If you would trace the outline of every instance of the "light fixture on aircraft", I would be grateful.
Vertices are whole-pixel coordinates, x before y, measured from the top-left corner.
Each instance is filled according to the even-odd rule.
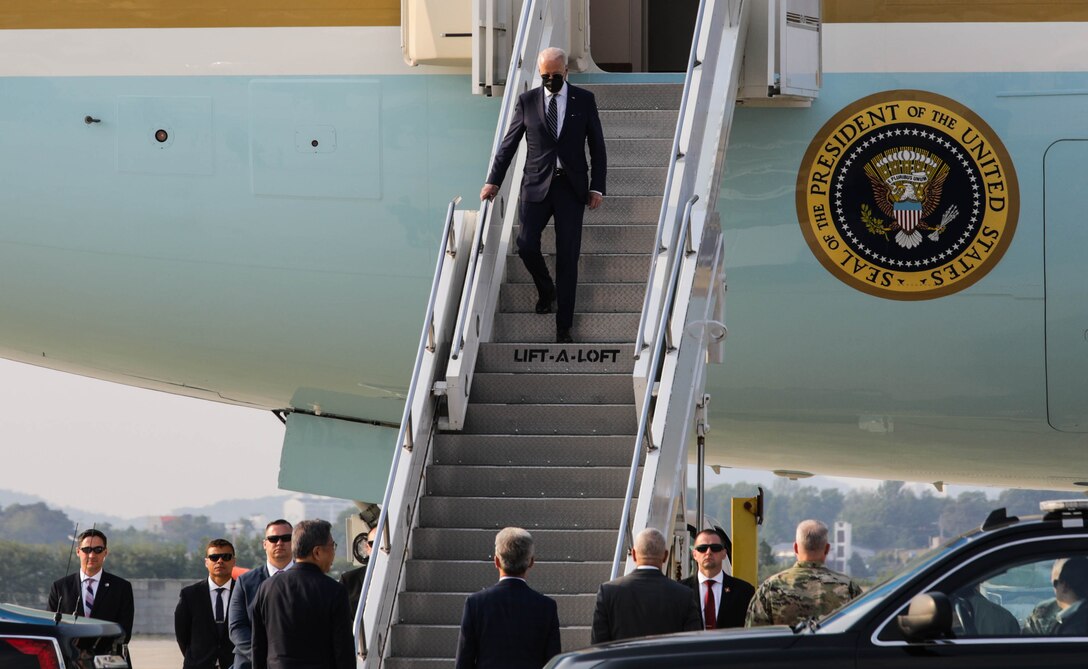
[[[774,470],[772,474],[795,481],[801,479],[809,478],[813,476],[813,474],[809,472],[794,470]]]
[[[164,129],[159,128],[154,135],[156,141],[160,143],[165,143],[169,138],[169,133]]]

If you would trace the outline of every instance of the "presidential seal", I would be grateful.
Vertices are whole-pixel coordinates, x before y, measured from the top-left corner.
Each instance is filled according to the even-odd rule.
[[[1019,208],[1019,193],[1015,172],[1007,151],[991,128],[970,110],[949,98],[921,91],[900,90],[881,93],[856,101],[828,121],[814,138],[802,162],[797,181],[797,213],[803,233],[813,253],[833,275],[858,290],[884,298],[904,300],[930,299],[955,293],[979,280],[996,265],[1013,239]]]

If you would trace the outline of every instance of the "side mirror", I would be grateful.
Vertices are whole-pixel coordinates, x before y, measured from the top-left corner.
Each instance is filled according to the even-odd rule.
[[[908,640],[922,640],[952,637],[952,606],[947,596],[939,592],[932,592],[915,596],[911,601],[906,614],[898,616],[898,626]]]

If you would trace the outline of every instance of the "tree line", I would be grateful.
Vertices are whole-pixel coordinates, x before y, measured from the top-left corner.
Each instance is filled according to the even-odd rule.
[[[165,518],[161,530],[154,532],[132,528],[119,528],[106,524],[97,525],[109,538],[109,550],[105,570],[128,579],[198,579],[208,577],[204,561],[205,547],[210,539],[225,538],[234,543],[238,566],[250,568],[265,562],[262,540],[264,527],[255,527],[246,518],[231,524],[233,531],[228,531],[226,524],[209,520],[207,516],[180,515]],[[49,508],[44,502],[26,505],[14,504],[0,509],[0,601],[35,606],[42,605],[53,581],[79,569],[79,558],[71,552],[74,524],[64,512]],[[345,547],[345,518],[352,511],[348,510],[336,519],[331,519],[335,542]],[[351,566],[342,554],[334,566],[335,574]]]

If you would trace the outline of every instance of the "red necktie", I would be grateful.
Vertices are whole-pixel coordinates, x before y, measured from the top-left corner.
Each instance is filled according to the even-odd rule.
[[[704,613],[705,629],[711,630],[716,628],[716,609],[712,586],[714,583],[713,579],[705,581],[707,590],[704,607]]]

